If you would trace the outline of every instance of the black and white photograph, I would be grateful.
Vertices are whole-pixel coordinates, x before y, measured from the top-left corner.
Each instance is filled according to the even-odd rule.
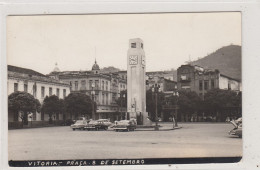
[[[184,161],[213,163],[218,162],[228,162],[232,163],[240,161],[243,155],[242,106],[242,21],[241,12],[185,12],[183,13],[156,13],[110,14],[61,15],[41,15],[7,16],[6,22],[8,119],[8,156],[9,166],[72,166],[168,164],[178,160]],[[26,164],[19,164],[20,160]]]

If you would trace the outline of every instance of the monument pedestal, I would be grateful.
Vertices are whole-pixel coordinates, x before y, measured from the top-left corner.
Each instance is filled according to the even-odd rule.
[[[150,125],[152,125],[152,121],[148,119],[148,112],[141,113],[139,112],[130,112],[130,119],[136,119],[138,125],[152,126]]]

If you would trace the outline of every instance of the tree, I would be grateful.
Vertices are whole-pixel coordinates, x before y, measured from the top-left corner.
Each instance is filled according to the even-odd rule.
[[[204,101],[204,107],[206,111],[207,112],[213,115],[218,117],[223,121],[225,117],[223,116],[227,116],[229,114],[233,114],[233,112],[239,114],[238,111],[239,110],[241,109],[242,101],[242,96],[241,92],[238,93],[234,91],[229,90],[217,89],[212,89],[205,94]],[[234,115],[237,117],[240,115]],[[226,113],[224,112],[230,112],[228,113],[224,114]]]
[[[196,93],[191,91],[182,90],[178,92],[179,94],[179,96],[172,96],[168,98],[168,102],[172,103],[171,104],[171,105],[175,105],[175,103],[178,107],[178,120],[180,119],[181,115],[185,118],[187,117],[191,117],[193,113],[198,113],[201,109],[202,102],[200,98]]]
[[[49,116],[49,123],[52,123],[52,119],[53,115],[55,115],[57,119],[58,118],[58,114],[60,113],[64,113],[64,107],[63,100],[61,100],[55,95],[51,95],[53,96],[46,96],[44,99],[42,107],[42,110],[41,110],[43,114],[48,114]]]
[[[76,93],[70,93],[65,99],[65,107],[67,112],[70,113],[70,117],[71,119],[73,114],[77,119],[80,116],[84,115],[84,116],[88,115],[90,116],[92,112],[92,104],[93,102],[89,96],[84,93],[78,92]],[[96,112],[96,103],[94,103],[94,109]]]
[[[156,119],[156,103],[155,95],[150,88],[148,91],[147,89],[146,96],[146,110],[149,114],[149,116],[152,121],[155,121]],[[158,115],[157,116],[160,117],[161,117],[162,107],[165,102],[164,98],[164,94],[162,92],[158,92],[157,95],[157,111]]]
[[[116,101],[116,103],[119,104],[117,105],[121,107],[121,103],[122,105],[122,107],[127,107],[127,90],[124,90],[120,92],[120,98],[119,96],[117,100]]]
[[[8,96],[8,112],[11,113],[11,112],[15,114],[16,117],[20,117],[21,118],[24,125],[28,125],[28,115],[29,113],[33,113],[40,112],[40,109],[41,105],[39,101],[40,100],[35,99],[32,95],[26,92],[22,92],[18,91],[13,93]],[[20,113],[22,114],[19,114]]]

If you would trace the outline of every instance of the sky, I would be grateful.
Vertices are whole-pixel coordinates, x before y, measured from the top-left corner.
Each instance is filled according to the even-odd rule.
[[[174,13],[152,14],[111,14],[89,15],[53,15],[31,16],[7,16],[7,64],[25,68],[29,68],[44,74],[50,73],[54,68],[56,62],[61,71],[68,71],[91,70],[93,64],[96,58],[98,64],[101,68],[111,66],[124,70],[127,68],[127,54],[129,39],[136,38],[141,38],[144,43],[144,49],[146,57],[146,71],[158,71],[176,69],[190,59],[193,60],[204,57],[209,54],[224,46],[232,45],[241,45],[241,12],[220,12],[218,13]]]

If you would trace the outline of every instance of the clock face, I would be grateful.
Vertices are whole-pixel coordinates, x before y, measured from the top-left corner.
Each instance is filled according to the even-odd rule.
[[[145,65],[145,56],[142,56],[142,65]]]
[[[129,64],[132,65],[137,65],[138,61],[138,56],[130,56],[129,59]]]

